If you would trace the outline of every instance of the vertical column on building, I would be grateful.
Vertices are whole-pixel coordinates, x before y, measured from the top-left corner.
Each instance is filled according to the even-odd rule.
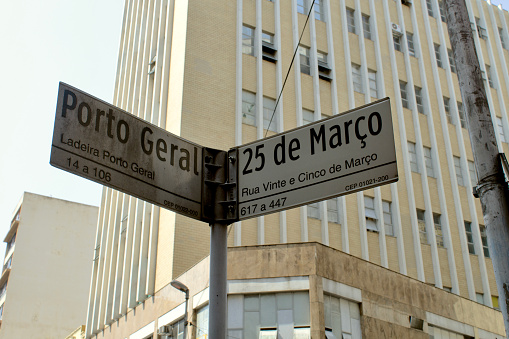
[[[396,60],[392,34],[392,24],[390,16],[389,5],[388,0],[384,0],[383,5],[388,46],[390,58],[395,98],[396,98],[396,107],[401,145],[404,169],[404,174],[408,197],[412,234],[416,264],[417,278],[421,281],[425,281],[423,261],[420,240],[414,195],[412,175],[408,153],[407,139],[405,127],[405,120],[401,100],[401,96],[398,72],[398,68]]]
[[[406,262],[406,257],[404,249],[404,241],[401,229],[401,221],[397,183],[390,184],[391,196],[392,206],[391,204],[393,219],[393,227],[397,241],[398,260],[400,273],[407,275]],[[375,54],[375,58],[377,70],[377,86],[379,90],[379,97],[383,98],[386,96],[384,76],[382,59],[380,47],[380,38],[378,30],[378,23],[375,4],[374,0],[370,0],[369,5],[372,23],[374,40]],[[381,225],[385,233],[383,213],[383,207],[381,211],[379,206],[378,214],[380,212]],[[385,241],[385,235],[384,237],[384,245],[380,245],[381,251],[383,247],[387,258],[387,251]],[[375,190],[375,194],[380,195],[381,191],[378,187]],[[382,204],[382,200],[377,198],[380,205]]]
[[[338,92],[337,85],[336,65],[335,58],[335,49],[332,28],[332,23],[330,1],[325,1],[324,4],[325,8],[327,41],[328,51],[328,58],[329,66],[331,70],[332,78],[330,82],[331,89],[332,109],[332,115],[336,115],[339,114]],[[342,236],[342,251],[349,253],[348,238],[348,225],[346,215],[346,203],[344,197],[341,197],[334,199],[337,207],[338,215],[338,222],[341,226]]]
[[[314,106],[314,120],[316,121],[320,120],[322,116],[321,109],[320,89],[319,80],[319,76],[317,56],[316,31],[315,20],[315,12],[314,8],[310,12],[309,22],[310,42],[310,58],[311,62],[313,90]],[[322,201],[318,203],[320,216],[321,228],[321,239],[322,243],[328,246],[329,244],[328,217],[327,219],[327,201]],[[311,5],[312,2],[308,3]]]
[[[242,144],[242,70],[243,68],[242,43],[243,15],[243,0],[237,0],[236,21],[236,74],[235,113],[235,145],[238,146]],[[242,225],[240,221],[234,224],[234,246],[241,246],[242,242]]]
[[[302,103],[301,99],[302,93],[301,87],[300,62],[300,56],[298,50],[294,60],[293,69],[294,67],[295,88],[295,103],[297,119],[297,126],[303,126]],[[298,46],[300,36],[296,3],[297,0],[292,0],[291,3],[293,48],[294,52],[297,48],[298,49],[299,45]],[[307,207],[307,206],[303,206],[299,208],[300,212],[301,226],[301,242],[307,242],[308,240]]]
[[[281,48],[281,33],[280,0],[274,0],[274,4],[275,40],[274,42],[277,50],[278,61],[276,63],[276,95],[282,94],[279,99],[279,103],[277,103],[278,98],[276,97],[277,108],[275,117],[277,120],[278,132],[283,132],[284,130],[283,98],[282,87],[283,84],[282,79],[282,64],[281,55],[282,57]],[[280,238],[279,241],[281,243],[287,243],[287,225],[286,210],[279,213]]]

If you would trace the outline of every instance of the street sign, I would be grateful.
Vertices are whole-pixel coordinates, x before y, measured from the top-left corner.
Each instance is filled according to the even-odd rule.
[[[202,179],[202,147],[170,133],[135,116],[66,84],[60,83],[59,88],[50,163],[56,167],[134,196],[149,202],[195,219],[201,219]]]
[[[238,202],[239,220],[247,219],[367,189],[397,181],[398,177],[390,104],[389,97],[381,100],[329,118],[277,135],[237,147],[238,171]]]

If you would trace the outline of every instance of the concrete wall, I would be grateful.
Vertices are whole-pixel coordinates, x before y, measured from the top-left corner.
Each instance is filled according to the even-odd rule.
[[[86,317],[90,279],[90,264],[93,257],[93,250],[97,219],[97,207],[90,206],[28,193],[24,193],[20,217],[8,286],[0,331],[0,338],[63,338],[86,321]]]
[[[428,330],[432,326],[459,333],[470,334],[479,339],[478,333],[491,332],[492,338],[504,336],[505,332],[501,313],[493,309],[361,259],[317,243],[300,243],[296,244],[274,245],[228,248],[228,267],[229,295],[241,293],[269,293],[302,290],[304,285],[309,291],[311,338],[325,338],[324,313],[324,293],[360,304],[362,338],[429,338]],[[96,338],[123,338],[140,339],[151,333],[155,333],[159,327],[167,324],[169,319],[178,320],[182,313],[183,293],[168,285],[98,334]],[[209,261],[208,257],[176,279],[189,287],[190,297],[188,311],[190,315],[189,320],[196,325],[196,311],[208,302]],[[411,328],[409,316],[423,320],[422,330]],[[269,283],[275,281],[281,282],[276,284]]]

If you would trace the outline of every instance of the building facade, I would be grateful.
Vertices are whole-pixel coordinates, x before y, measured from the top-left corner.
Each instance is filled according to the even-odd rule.
[[[97,221],[98,207],[80,204],[25,192],[14,212],[10,229],[4,239],[7,244],[3,270],[0,279],[0,314],[1,318],[0,338],[63,338],[78,326],[84,323],[86,316],[87,293],[89,289],[90,261],[90,252],[94,244],[95,225]]]
[[[441,0],[393,0],[316,0],[312,9],[310,0],[164,1],[126,1],[113,104],[195,143],[223,150],[310,123],[386,97],[391,98],[399,176],[397,183],[230,225],[228,242],[231,247],[304,242],[317,242],[421,282],[423,288],[429,285],[492,308],[498,308],[498,296],[479,203],[471,193],[477,180],[461,96]],[[209,254],[209,228],[203,224],[105,187],[99,218],[87,323],[87,337],[98,335],[127,317],[136,306],[150,300],[171,281]],[[509,127],[506,106],[509,102],[509,13],[482,0],[467,0],[467,4],[494,125],[500,152],[507,152]]]

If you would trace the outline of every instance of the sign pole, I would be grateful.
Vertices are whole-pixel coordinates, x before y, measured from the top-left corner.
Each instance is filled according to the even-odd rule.
[[[209,338],[213,339],[226,338],[227,310],[227,224],[219,223],[215,222],[210,224],[211,228],[210,251],[210,272],[209,295]]]

